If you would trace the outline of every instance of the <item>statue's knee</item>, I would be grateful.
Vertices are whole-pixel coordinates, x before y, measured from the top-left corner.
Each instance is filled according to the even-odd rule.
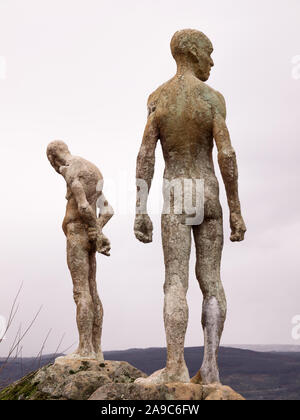
[[[90,308],[92,308],[93,304],[91,296],[89,292],[85,291],[78,290],[74,290],[73,294],[76,305],[87,306]]]
[[[174,295],[178,294],[185,295],[187,294],[188,288],[188,278],[187,276],[183,278],[178,275],[174,275],[172,276],[167,276],[167,278],[164,285],[164,290],[165,294],[169,294],[170,293]]]
[[[93,314],[95,315],[93,320],[94,326],[95,327],[99,329],[99,332],[102,325],[103,319],[101,315],[102,314]]]
[[[95,305],[94,303],[94,310],[95,322],[101,323],[103,318],[104,312],[103,307],[99,298],[99,302]]]

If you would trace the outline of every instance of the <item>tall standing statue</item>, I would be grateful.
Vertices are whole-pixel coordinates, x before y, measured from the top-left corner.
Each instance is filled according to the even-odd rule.
[[[102,230],[113,214],[112,208],[106,200],[102,191],[103,183],[103,178],[96,166],[80,157],[72,156],[66,144],[61,141],[54,141],[47,147],[47,155],[51,164],[58,173],[63,176],[67,184],[67,206],[66,213],[63,223],[63,230],[67,239],[67,256],[68,266],[72,277],[74,289],[74,299],[77,306],[77,323],[79,334],[79,346],[77,351],[67,358],[104,360],[101,348],[101,341],[103,317],[103,307],[97,292],[96,275],[96,252],[109,256],[110,246],[109,240],[103,235]],[[97,206],[101,211],[97,218]]]
[[[202,320],[205,342],[204,360],[201,369],[192,381],[196,383],[209,384],[220,381],[217,360],[218,350],[226,316],[226,300],[220,277],[220,266],[223,243],[223,232],[222,211],[219,200],[219,187],[215,173],[212,155],[214,138],[218,151],[218,160],[227,195],[230,212],[231,241],[243,241],[246,228],[242,217],[238,191],[238,173],[236,157],[226,124],[226,107],[224,97],[205,83],[209,79],[211,69],[214,64],[211,57],[213,47],[209,39],[202,33],[196,30],[182,30],[174,34],[171,43],[172,54],[177,64],[177,73],[172,79],[157,89],[150,97],[148,103],[149,116],[137,162],[137,170],[136,175],[138,188],[137,211],[135,222],[135,234],[138,240],[147,243],[152,241],[153,226],[146,210],[146,203],[141,204],[141,179],[150,188],[154,172],[155,148],[160,139],[165,161],[165,185],[173,181],[204,180],[204,222],[192,225],[187,222],[187,214],[174,211],[174,204],[185,200],[183,188],[182,196],[178,198],[178,187],[171,195],[168,188],[164,188],[165,201],[171,199],[171,205],[165,202],[165,208],[171,209],[162,215],[162,236],[165,264],[165,293],[164,316],[167,344],[167,364],[166,368],[153,374],[149,378],[137,380],[143,384],[157,384],[190,381],[188,370],[184,359],[184,345],[188,319],[188,307],[186,298],[189,276],[189,262],[191,247],[191,234],[193,234],[197,255],[196,275],[204,297]]]

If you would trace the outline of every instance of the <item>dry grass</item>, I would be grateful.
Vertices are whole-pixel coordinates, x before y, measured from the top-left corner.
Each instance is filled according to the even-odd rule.
[[[0,389],[1,387],[1,373],[6,369],[8,369],[10,364],[18,359],[20,362],[20,376],[23,377],[25,373],[23,367],[23,342],[25,338],[29,334],[40,314],[43,307],[41,306],[35,314],[29,324],[23,329],[22,324],[20,324],[14,337],[10,343],[8,353],[0,367]],[[4,339],[4,338],[14,325],[20,307],[19,300],[21,292],[23,288],[23,284],[21,284],[12,303],[6,327],[4,333],[0,339],[0,349]],[[41,366],[43,355],[47,342],[52,331],[51,328],[46,335],[35,358],[35,370],[39,369]],[[53,355],[53,362],[58,354],[64,354],[74,346],[73,344],[63,351],[60,351],[65,335],[63,334]]]

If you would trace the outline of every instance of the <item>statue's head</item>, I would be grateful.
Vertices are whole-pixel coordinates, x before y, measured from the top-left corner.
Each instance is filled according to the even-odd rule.
[[[178,65],[189,67],[193,72],[197,78],[205,82],[209,79],[211,69],[214,65],[211,55],[213,51],[213,46],[210,40],[200,31],[189,29],[185,29],[175,33],[171,41],[171,48],[172,54]]]
[[[55,170],[59,173],[61,173],[59,171],[60,167],[64,166],[68,163],[67,162],[68,159],[71,155],[67,145],[62,141],[53,141],[48,145],[47,150],[47,156],[51,164]]]

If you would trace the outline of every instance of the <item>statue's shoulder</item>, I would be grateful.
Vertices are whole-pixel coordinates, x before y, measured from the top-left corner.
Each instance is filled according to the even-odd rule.
[[[79,179],[81,175],[85,172],[85,165],[86,167],[85,161],[82,157],[73,156],[71,161],[70,161],[68,166],[65,167],[65,171],[64,176],[66,180],[68,183],[72,183],[75,179]]]
[[[216,112],[220,113],[225,119],[226,117],[226,104],[224,96],[218,91],[206,84],[204,84],[206,88],[208,95],[209,101]]]
[[[226,102],[224,97],[220,92],[215,90],[216,98],[217,96],[218,100],[216,106],[218,112],[226,119]]]
[[[74,169],[76,173],[77,171],[77,176],[83,178],[90,177],[102,179],[102,175],[101,172],[95,164],[83,158],[79,157],[74,162]]]
[[[80,157],[74,156],[70,164],[66,169],[64,176],[68,184],[70,185],[76,180],[82,182],[84,185],[88,181],[94,180],[95,182],[102,181],[103,177],[99,169],[91,162],[85,159]]]
[[[226,102],[224,97],[219,91],[215,90],[214,89],[215,94],[217,97],[219,102],[219,106],[226,108]]]
[[[160,86],[149,96],[147,104],[148,110],[148,115],[151,115],[156,109],[159,102],[160,97],[164,90],[168,88],[173,79],[171,79]]]

